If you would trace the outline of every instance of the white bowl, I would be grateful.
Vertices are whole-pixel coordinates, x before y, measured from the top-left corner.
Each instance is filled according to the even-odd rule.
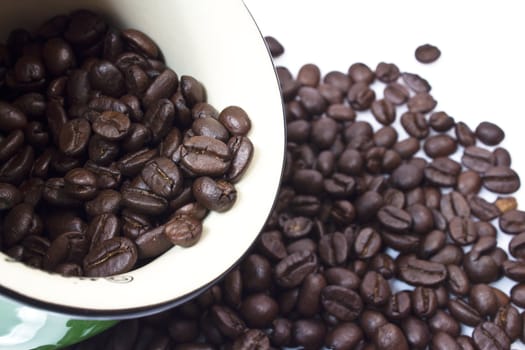
[[[249,135],[255,147],[252,163],[237,187],[238,193],[237,201],[231,210],[223,214],[212,213],[205,219],[202,239],[192,248],[173,248],[149,264],[127,274],[106,278],[82,278],[64,277],[34,269],[0,254],[0,295],[40,309],[88,318],[124,318],[156,312],[182,302],[218,279],[239,260],[255,240],[271,209],[279,184],[284,154],[285,143],[283,113],[278,82],[265,43],[244,4],[240,1],[201,0],[197,1],[85,0],[76,1],[54,0],[39,1],[19,0],[3,3],[0,15],[0,38],[3,43],[11,28],[35,28],[45,19],[80,8],[86,8],[103,14],[121,28],[136,28],[146,33],[158,43],[169,66],[180,75],[192,75],[205,85],[209,102],[219,110],[230,105],[239,105],[249,114],[253,127]]]

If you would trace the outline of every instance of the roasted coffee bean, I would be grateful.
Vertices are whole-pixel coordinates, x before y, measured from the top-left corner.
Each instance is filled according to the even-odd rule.
[[[525,282],[525,264],[520,260],[516,261],[506,260],[502,265],[504,275],[513,280],[519,282]]]
[[[321,297],[321,302],[324,310],[333,315],[341,321],[352,321],[358,318],[363,308],[363,302],[359,294],[350,289],[339,286],[327,286],[322,290]]]
[[[141,172],[141,176],[144,181],[155,194],[169,199],[174,197],[181,191],[183,179],[181,172],[176,164],[166,157],[158,157],[151,160],[145,164]]]
[[[411,316],[403,319],[401,323],[401,326],[405,335],[407,339],[408,344],[412,347],[416,349],[425,349],[430,342],[431,338],[430,330],[429,329],[425,322],[418,318]]]
[[[510,291],[510,294],[511,300],[516,306],[524,308],[525,304],[525,284],[515,284]]]
[[[495,124],[490,122],[486,121],[479,123],[475,130],[475,134],[478,139],[485,144],[493,146],[498,144],[504,139],[505,135],[504,131],[500,127]]]
[[[196,218],[186,215],[177,216],[166,223],[164,229],[164,233],[168,238],[174,245],[178,245],[184,247],[189,247],[197,243],[200,238],[202,234],[202,222]]]
[[[506,149],[501,147],[498,147],[493,150],[493,152],[495,160],[495,165],[498,166],[506,166],[510,167],[511,165],[511,157],[509,153]]]
[[[453,128],[455,123],[455,122],[454,118],[450,117],[447,113],[442,111],[437,111],[439,112],[432,112],[429,118],[429,123],[430,127],[439,132],[445,132]]]
[[[419,140],[413,137],[408,137],[408,138],[398,141],[395,145],[394,143],[393,149],[404,159],[408,159],[413,156],[416,152],[418,152],[420,148],[420,144]]]
[[[324,235],[319,241],[319,255],[322,261],[328,266],[333,266],[342,264],[346,262],[348,255],[348,247],[346,239],[343,233],[336,232],[332,234]]]
[[[384,312],[387,317],[391,320],[400,320],[404,319],[410,315],[411,311],[411,303],[410,292],[406,291],[401,291],[392,295],[389,299],[387,303],[384,308]]]
[[[522,232],[512,238],[509,243],[508,248],[511,255],[516,258],[521,259],[525,257],[525,232]]]
[[[107,213],[105,214],[101,214],[93,218],[89,224],[85,234],[90,241],[90,250],[104,241],[119,236],[121,227],[118,217],[113,214]]]
[[[391,295],[391,290],[389,285],[386,279],[380,274],[374,271],[368,271],[363,278],[360,287],[360,294],[362,299],[365,304],[370,304],[375,306],[379,306],[383,305],[387,303]]]
[[[432,337],[431,348],[437,350],[463,350],[455,338],[447,333],[442,331],[437,331]]]
[[[299,70],[297,74],[297,79],[300,83],[302,85],[314,87],[317,87],[320,81],[320,71],[319,67],[311,63],[309,63],[302,66]]]
[[[326,106],[326,102],[320,93],[318,89],[308,86],[301,86],[298,90],[297,95],[301,104],[309,115],[319,115],[325,110]]]
[[[64,189],[68,195],[78,199],[84,200],[88,200],[92,199],[96,196],[97,190],[97,180],[95,174],[88,170],[83,168],[77,168],[68,172],[64,177]]]
[[[3,238],[3,244],[8,247],[10,247],[19,242],[29,235],[34,215],[34,210],[31,205],[24,203],[20,203],[12,208],[5,217],[3,221],[3,228],[2,232]]]
[[[376,66],[375,73],[375,74],[378,80],[385,83],[395,82],[399,77],[400,75],[400,71],[396,64],[391,63],[381,62]]]
[[[431,158],[444,157],[448,156],[452,154],[456,151],[457,147],[456,141],[453,138],[446,134],[439,134],[437,135],[433,135],[429,137],[425,140],[423,148],[426,154]]]
[[[429,286],[437,284],[445,280],[447,276],[446,268],[443,264],[417,259],[411,259],[406,261],[398,267],[399,271],[399,277],[404,281],[410,284],[414,285]]]
[[[451,314],[455,318],[466,325],[474,327],[483,321],[482,317],[477,310],[465,301],[461,299],[450,299],[447,306]]]
[[[453,337],[457,337],[460,333],[460,323],[448,313],[440,309],[438,309],[434,315],[430,319],[426,320],[432,333],[440,332],[444,332]]]
[[[326,328],[324,324],[319,320],[313,319],[299,319],[292,324],[292,343],[296,344],[306,350],[312,350],[321,348],[326,334]]]
[[[183,143],[181,151],[181,165],[193,174],[214,176],[215,175],[221,175],[225,173],[230,165],[232,156],[230,150],[227,145],[220,141],[206,136],[193,136]]]
[[[466,273],[460,266],[452,264],[448,264],[447,267],[447,286],[451,293],[461,296],[464,296],[468,294],[470,290],[470,282]]]
[[[345,268],[341,267],[333,267],[325,270],[324,275],[328,284],[341,286],[350,289],[357,289],[360,284],[361,280],[358,275],[351,271]]]
[[[461,145],[465,147],[474,146],[476,142],[476,138],[474,133],[470,128],[468,125],[463,122],[460,121],[456,123],[455,128],[455,134],[456,138]]]
[[[173,245],[166,235],[164,233],[165,227],[162,225],[155,228],[149,229],[142,233],[135,239],[135,243],[137,247],[138,256],[140,259],[149,258],[155,257],[165,252],[173,246]]]
[[[384,89],[383,95],[385,99],[395,105],[399,105],[403,104],[407,101],[409,96],[409,92],[407,88],[403,85],[396,82],[390,82]]]
[[[401,117],[401,123],[404,128],[409,135],[418,139],[422,139],[427,137],[429,133],[429,128],[424,115],[417,112],[416,110],[412,112],[405,112]],[[412,100],[409,100],[409,105]]]
[[[463,165],[470,169],[480,173],[483,173],[489,170],[495,163],[495,159],[493,153],[486,149],[474,146],[470,146],[465,149],[461,160]]]
[[[480,190],[482,185],[482,180],[479,174],[471,170],[467,170],[460,173],[457,179],[456,189],[465,196],[473,194],[477,194]]]
[[[396,116],[396,112],[394,104],[390,102],[386,99],[382,99],[373,101],[370,107],[371,111],[375,118],[378,122],[384,125],[388,125],[392,124],[395,120]]]
[[[498,217],[501,213],[497,206],[489,202],[483,198],[478,196],[472,196],[469,201],[470,206],[472,214],[481,220],[486,221],[490,221]]]
[[[256,254],[251,254],[246,257],[241,265],[241,272],[243,284],[243,289],[249,292],[262,292],[269,288],[272,282],[272,267],[269,261],[263,256]]]
[[[460,247],[455,244],[445,244],[438,252],[430,257],[430,261],[447,265],[448,264],[460,264],[462,260],[464,255],[463,251]]]
[[[8,210],[10,209],[19,203],[22,202],[23,198],[21,191],[16,187],[10,184],[6,183],[0,183],[0,210]]]
[[[369,109],[375,99],[375,92],[370,88],[366,82],[357,82],[351,86],[348,92],[347,97],[351,107],[355,110],[359,111]]]
[[[106,213],[111,213],[116,214],[120,209],[122,197],[121,193],[114,190],[108,190],[110,189],[98,192],[97,196],[84,204],[84,208],[86,212],[89,216],[95,216]]]
[[[429,318],[434,314],[438,307],[437,302],[437,298],[433,289],[425,287],[417,286],[414,290],[411,295],[411,303],[413,312],[416,316],[425,318]]]
[[[94,132],[104,138],[108,140],[114,141],[119,140],[125,137],[129,130],[130,126],[130,121],[128,117],[122,113],[110,111],[108,111],[100,114],[93,122],[92,127]]]
[[[290,254],[279,262],[275,267],[275,273],[276,281],[279,285],[287,288],[294,287],[300,284],[307,275],[317,269],[317,259],[316,255],[308,251],[303,251]]]
[[[485,284],[477,284],[471,287],[469,300],[471,305],[483,316],[494,316],[494,315],[499,307],[496,296],[491,287]]]
[[[328,348],[337,349],[352,349],[356,347],[360,342],[363,338],[363,331],[355,323],[346,322],[338,325],[331,330],[326,336],[325,343]]]
[[[375,191],[367,191],[360,195],[355,202],[355,208],[357,212],[358,219],[362,222],[367,222],[371,220],[376,217],[376,215],[383,205],[383,199],[379,193]]]
[[[510,349],[510,340],[503,330],[498,326],[491,322],[486,321],[478,325],[474,330],[472,337],[475,344],[478,349],[493,349],[497,350],[504,349]]]
[[[422,63],[430,63],[434,62],[440,57],[441,53],[441,52],[438,47],[435,46],[430,44],[425,44],[417,47],[415,51],[415,59]]]
[[[168,203],[166,199],[150,191],[142,189],[134,188],[129,187],[122,189],[122,206],[128,208],[137,212],[152,215],[157,215],[163,213],[167,209]]]
[[[178,77],[176,73],[171,69],[167,68],[159,75],[154,79],[148,88],[144,93],[142,98],[142,102],[143,106],[147,109],[155,102],[159,100],[171,97],[177,89],[178,85]]]
[[[406,72],[401,74],[402,79],[405,84],[412,90],[417,93],[423,93],[431,91],[431,87],[427,80],[416,74]]]
[[[400,328],[396,325],[392,323],[388,323],[378,328],[377,332],[373,336],[373,341],[376,346],[380,349],[391,350],[408,350],[409,348],[406,337]]]
[[[447,236],[443,231],[439,230],[433,230],[425,235],[424,239],[421,242],[419,251],[419,255],[423,258],[427,258],[435,253],[441,249],[445,244]]]
[[[510,210],[502,214],[499,219],[499,227],[503,232],[511,234],[515,234],[520,232],[525,231],[525,212],[516,209],[514,210]]]
[[[88,251],[89,247],[89,243],[84,233],[80,232],[67,232],[62,234],[52,241],[50,246],[42,260],[42,267],[48,270],[52,270],[61,263],[74,263],[81,264],[83,259]]]
[[[511,341],[515,341],[520,337],[522,330],[522,320],[519,312],[514,306],[508,305],[504,305],[499,308],[494,318],[493,322],[505,332]]]
[[[304,317],[312,317],[319,313],[321,309],[320,299],[321,291],[327,284],[326,280],[322,274],[318,273],[312,273],[307,276],[303,282],[299,290],[296,307],[297,311]],[[260,305],[258,309],[263,309]],[[275,318],[276,314],[272,317]],[[271,322],[271,318],[269,321]]]
[[[520,185],[520,181],[519,177],[515,171],[508,167],[496,166],[491,167],[483,174],[482,179],[483,186],[490,191],[498,193],[508,194],[514,192],[519,189]]]
[[[107,240],[98,245],[85,256],[83,263],[83,268],[87,276],[98,277],[107,276],[126,272],[133,268],[137,259],[137,249],[134,243],[129,239],[122,237],[116,237]]]
[[[390,230],[398,232],[402,232],[407,230],[411,227],[412,223],[412,219],[409,213],[402,209],[391,206],[385,206],[378,211],[377,216],[378,221],[385,227]]]
[[[425,168],[424,173],[426,179],[432,183],[439,186],[450,187],[455,186],[457,182],[457,178],[461,170],[461,165],[455,161],[449,158],[441,157],[436,158]]]
[[[456,216],[451,219],[449,223],[449,234],[453,241],[460,245],[467,245],[472,243],[476,241],[477,237],[477,231],[474,225],[473,221],[466,217],[460,217]]]
[[[7,160],[11,157],[23,146],[25,137],[23,132],[20,130],[14,130],[9,133],[6,137],[0,140],[0,160],[3,161]]]

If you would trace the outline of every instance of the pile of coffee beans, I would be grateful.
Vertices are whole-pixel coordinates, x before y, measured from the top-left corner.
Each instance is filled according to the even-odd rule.
[[[236,202],[235,183],[241,179],[252,158],[253,146],[247,135],[251,127],[250,118],[242,108],[233,105],[219,111],[207,102],[205,88],[196,78],[185,75],[180,77],[166,65],[158,45],[143,32],[133,29],[120,30],[113,28],[98,14],[85,10],[79,10],[67,15],[59,15],[50,19],[34,32],[23,29],[12,30],[5,44],[0,44],[0,249],[8,255],[29,265],[69,276],[107,276],[125,272],[150,261],[175,245],[189,247],[198,241],[202,232],[202,221],[210,210],[225,212]]]
[[[122,322],[111,330],[72,348],[76,350],[99,349],[169,349],[186,350],[231,349],[340,349],[379,350],[434,349],[453,350],[510,349],[512,343],[525,340],[525,262],[525,212],[517,209],[517,201],[511,194],[520,187],[520,179],[512,169],[509,152],[498,145],[506,135],[498,126],[490,122],[483,122],[473,128],[441,111],[434,111],[436,102],[430,93],[431,85],[421,76],[400,70],[395,64],[381,62],[373,69],[362,63],[352,64],[347,72],[331,71],[323,76],[315,64],[304,64],[295,77],[286,67],[277,67],[286,109],[288,143],[285,171],[276,204],[254,247],[239,265],[220,282],[195,299],[162,314]],[[516,282],[509,295],[490,284],[507,277]],[[509,245],[510,256],[496,243],[502,233],[513,235]],[[267,43],[275,58],[285,49],[272,37]],[[383,97],[376,96],[377,85],[383,88]],[[494,192],[495,201],[489,198],[488,191]],[[400,139],[402,130],[409,136]]]

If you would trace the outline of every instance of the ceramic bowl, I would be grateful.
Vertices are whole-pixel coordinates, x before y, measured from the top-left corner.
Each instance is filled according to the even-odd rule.
[[[125,274],[106,278],[82,278],[64,277],[31,268],[0,253],[0,348],[6,350],[41,348],[50,349],[79,341],[97,333],[113,324],[116,320],[155,313],[188,300],[215,282],[235,265],[255,240],[271,209],[279,183],[283,163],[285,142],[283,113],[278,82],[264,41],[247,9],[240,0],[227,1],[201,0],[196,1],[128,0],[82,0],[78,1],[54,0],[19,0],[3,3],[0,15],[0,41],[4,42],[10,30],[16,28],[35,28],[46,19],[81,8],[89,9],[102,14],[118,28],[135,28],[141,30],[154,39],[162,50],[168,65],[180,75],[192,75],[205,85],[209,102],[219,110],[230,105],[239,105],[249,114],[253,127],[249,135],[255,147],[252,163],[237,187],[238,197],[233,209],[223,214],[212,213],[205,219],[203,235],[198,244],[190,248],[175,247],[145,266]]]

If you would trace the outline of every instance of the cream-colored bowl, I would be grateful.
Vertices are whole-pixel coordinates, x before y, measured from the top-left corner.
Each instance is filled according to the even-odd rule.
[[[4,42],[10,30],[16,28],[35,28],[45,19],[80,8],[86,8],[103,14],[119,28],[135,28],[143,31],[156,41],[162,51],[169,66],[180,75],[192,75],[205,85],[209,102],[219,110],[230,105],[239,105],[249,114],[253,127],[249,135],[255,147],[252,163],[237,187],[238,193],[237,201],[231,210],[222,214],[212,213],[205,219],[203,235],[198,244],[190,248],[175,247],[145,266],[126,274],[107,278],[68,278],[34,269],[0,254],[0,348],[9,350],[9,315],[14,319],[21,319],[20,312],[11,310],[12,306],[28,308],[33,311],[51,312],[78,318],[116,319],[155,312],[182,302],[218,279],[240,259],[254,241],[270,212],[279,183],[283,161],[285,142],[283,113],[278,83],[264,40],[242,1],[186,0],[79,0],[75,1],[57,0],[16,0],[2,3],[0,14],[0,41]]]

